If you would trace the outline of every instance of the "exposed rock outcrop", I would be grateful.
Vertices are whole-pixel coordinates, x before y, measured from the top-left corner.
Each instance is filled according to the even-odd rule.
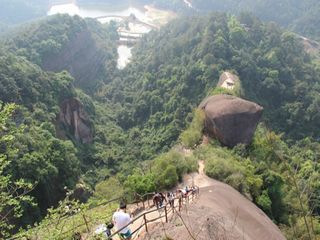
[[[217,87],[220,87],[232,90],[239,81],[240,83],[239,77],[229,72],[222,72],[224,73],[220,76],[219,81],[217,85]]]
[[[87,186],[82,182],[79,183],[78,182],[71,196],[70,197],[71,199],[75,199],[83,203],[87,202],[90,196],[92,196],[92,192],[89,188],[88,186]]]
[[[76,140],[83,143],[91,143],[93,139],[93,133],[89,118],[83,107],[81,103],[78,99],[73,98],[64,101],[60,106],[60,112],[58,116],[58,123],[63,125],[67,130],[67,131],[71,133]]]
[[[245,144],[249,144],[251,141],[257,125],[261,117],[263,108],[257,104],[240,98],[228,95],[217,95],[206,98],[199,107],[204,110],[206,118],[205,119],[205,132],[211,136],[217,138],[224,146],[233,147],[240,143]]]
[[[314,55],[318,56],[320,52],[320,46],[319,42],[312,40],[302,36],[298,36],[301,40],[302,43],[304,47],[304,50],[308,53],[312,55]]]

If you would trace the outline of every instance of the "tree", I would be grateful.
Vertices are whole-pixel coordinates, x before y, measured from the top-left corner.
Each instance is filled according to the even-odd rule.
[[[33,188],[32,184],[26,182],[22,179],[14,180],[11,174],[6,171],[10,163],[12,158],[18,152],[13,146],[15,139],[15,134],[23,131],[23,126],[16,127],[8,124],[8,122],[14,112],[16,106],[13,104],[5,104],[7,105],[0,104],[0,147],[1,145],[0,154],[0,238],[8,237],[13,227],[12,223],[14,219],[21,217],[23,212],[22,203],[32,203],[32,197],[25,195],[30,192]]]

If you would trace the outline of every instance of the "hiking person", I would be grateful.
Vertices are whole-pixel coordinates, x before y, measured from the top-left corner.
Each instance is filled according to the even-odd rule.
[[[129,214],[127,213],[126,212],[126,204],[122,202],[120,205],[119,209],[113,214],[113,223],[118,231],[119,230],[120,230],[119,235],[121,239],[127,240],[131,240],[132,236],[130,228],[127,225],[131,222],[131,218]]]
[[[155,193],[153,197],[153,202],[156,207],[159,208],[161,207],[161,203],[162,195],[161,197],[160,193],[156,192]]]
[[[172,192],[168,192],[167,194],[167,198],[169,203],[171,207],[174,207],[174,196]]]
[[[111,230],[114,226],[114,224],[112,223],[106,223],[106,227],[105,234],[107,238],[107,239],[112,240],[112,238],[108,238],[112,235]]]
[[[163,205],[163,202],[166,201],[167,201],[165,195],[161,192],[159,193],[161,197],[160,200],[160,207],[164,206]]]

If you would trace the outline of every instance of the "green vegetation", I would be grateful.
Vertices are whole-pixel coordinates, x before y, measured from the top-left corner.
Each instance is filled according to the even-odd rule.
[[[100,224],[104,224],[111,221],[112,215],[118,206],[118,202],[114,202],[106,203],[102,206],[91,206],[90,203],[86,204],[79,204],[79,202],[73,200],[69,197],[72,192],[68,192],[67,197],[59,202],[59,207],[48,209],[48,213],[45,219],[38,225],[33,228],[26,231],[21,231],[17,236],[21,239],[35,238],[48,240],[51,239],[63,239],[72,240],[76,234],[88,233],[88,229],[92,230]],[[89,234],[94,235],[91,231]],[[95,239],[94,237],[89,239]]]
[[[12,175],[8,170],[8,168],[12,161],[12,156],[14,156],[18,150],[14,146],[14,141],[16,141],[15,135],[18,133],[23,131],[23,126],[17,127],[9,123],[15,109],[15,105],[11,104],[3,105],[1,102],[0,107],[0,144],[1,148],[0,157],[0,228],[0,238],[4,238],[10,236],[10,232],[14,227],[14,221],[22,216],[24,210],[22,206],[26,204],[30,204],[32,202],[32,198],[27,195],[32,189],[32,183],[27,182],[22,179],[14,179]]]
[[[103,201],[123,194],[144,193],[174,187],[184,174],[197,170],[197,159],[205,159],[207,163],[206,172],[210,176],[226,182],[250,198],[287,232],[306,239],[314,232],[318,234],[320,209],[319,202],[319,139],[320,116],[318,112],[320,84],[319,65],[304,50],[299,38],[271,23],[264,24],[250,15],[244,14],[237,18],[223,14],[213,14],[205,17],[181,18],[145,36],[135,48],[132,62],[122,71],[116,70],[116,25],[112,23],[103,26],[95,21],[60,15],[40,21],[16,32],[12,39],[6,38],[0,52],[0,100],[7,104],[13,102],[17,104],[14,114],[1,115],[6,123],[0,122],[1,143],[0,154],[1,164],[0,171],[5,173],[0,186],[5,187],[7,183],[21,183],[20,187],[31,191],[23,204],[19,201],[13,204],[20,207],[9,223],[1,221],[1,226],[8,234],[46,218],[40,225],[41,236],[55,231],[71,229],[74,223],[81,221],[81,214],[70,218],[67,222],[59,222],[65,204],[66,189],[74,189],[79,182],[95,191],[88,204],[80,207],[89,208]],[[194,156],[185,156],[184,147],[194,148],[201,140],[204,115],[200,110],[193,111],[206,96],[222,92],[221,88],[215,88],[221,73],[227,69],[238,75],[242,84],[229,94],[240,95],[263,106],[265,110],[263,121],[267,127],[259,127],[253,142],[249,147],[239,146],[231,150],[214,145],[197,149]],[[60,128],[57,118],[62,101],[75,98],[80,99],[94,134],[93,142],[82,145],[67,128]],[[57,63],[70,64],[76,68],[68,68],[70,74],[60,66],[50,69],[46,63]],[[63,54],[68,50],[80,53],[82,57],[68,58]],[[58,230],[44,227],[46,223],[59,224]],[[11,192],[5,192],[5,198],[11,198]],[[98,214],[91,219],[105,218]],[[180,140],[184,146],[175,147]],[[13,136],[7,142],[5,135]],[[16,224],[14,229],[10,228],[12,223]],[[79,207],[75,200],[72,205]],[[92,59],[86,59],[92,53]],[[271,128],[274,132],[265,129]]]
[[[200,141],[202,137],[203,133],[204,123],[205,118],[205,114],[202,109],[197,109],[194,111],[194,115],[192,121],[189,126],[188,129],[181,133],[180,138],[183,145],[188,147],[190,148],[194,148]]]
[[[197,170],[197,163],[193,157],[187,157],[182,153],[177,150],[172,150],[169,152],[161,155],[148,164],[145,169],[135,169],[132,175],[131,175],[125,180],[124,185],[127,191],[132,193],[135,192],[141,194],[148,193],[156,191],[168,189],[174,187],[178,182],[182,180],[182,176],[187,173]]]
[[[20,28],[13,34],[12,33],[5,38],[5,47],[9,50],[15,52],[16,55],[21,56],[38,65],[44,70],[58,72],[65,70],[69,70],[75,79],[75,86],[81,88],[83,91],[92,93],[101,86],[102,82],[110,82],[113,76],[113,73],[116,67],[116,42],[118,35],[114,24],[104,26],[96,21],[92,20],[84,20],[77,16],[73,17],[66,15],[50,16],[40,21],[26,25]]]
[[[244,97],[263,106],[265,110],[264,121],[273,129],[278,132],[284,132],[286,137],[293,139],[300,139],[307,136],[318,139],[319,118],[315,110],[318,103],[319,79],[318,66],[305,52],[299,39],[293,34],[282,30],[272,23],[264,24],[249,15],[243,15],[238,19],[221,14],[217,14],[207,17],[195,17],[190,21],[186,19],[181,19],[174,21],[159,31],[147,35],[135,49],[135,53],[131,64],[121,72],[119,78],[102,88],[101,93],[118,109],[117,120],[120,127],[127,129],[139,128],[140,149],[150,142],[151,151],[167,150],[172,142],[176,140],[180,133],[191,119],[191,111],[201,102],[203,98],[211,94],[216,85],[221,73],[227,69],[232,70],[239,76]],[[157,132],[156,136],[150,137],[147,129],[152,129],[153,133]]]
[[[249,198],[257,205],[274,221],[282,226],[283,231],[287,234],[288,239],[313,239],[320,236],[320,227],[318,211],[319,201],[319,186],[318,182],[320,178],[318,156],[320,144],[311,142],[309,139],[305,139],[290,147],[276,134],[267,130],[263,126],[259,126],[252,145],[247,149],[240,145],[232,150],[226,149],[214,144],[203,146],[196,150],[195,154],[195,158],[200,159],[205,159],[206,163],[205,172],[209,176],[224,182],[230,185]]]
[[[234,14],[241,14],[241,12],[249,12],[260,18],[261,20],[268,21],[273,21],[279,24],[308,37],[319,39],[319,20],[318,11],[320,7],[319,1],[315,0],[307,0],[303,1],[293,0],[282,1],[272,0],[263,0],[259,1],[247,0],[227,0],[223,1],[215,0],[194,0],[192,3],[194,8],[203,12],[216,11],[226,12]]]

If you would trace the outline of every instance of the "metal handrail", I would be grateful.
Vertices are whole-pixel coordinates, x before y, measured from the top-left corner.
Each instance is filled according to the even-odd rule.
[[[124,229],[135,222],[136,221],[143,217],[144,219],[144,223],[142,223],[133,233],[132,231],[132,235],[142,228],[144,226],[145,226],[147,233],[148,231],[147,224],[151,222],[155,221],[161,218],[165,217],[167,223],[167,218],[169,213],[178,207],[174,206],[174,204],[172,208],[169,203],[168,201],[163,207],[155,209],[150,210],[141,214],[130,221],[127,225],[113,233],[108,239],[110,239],[114,236],[118,234]],[[159,211],[161,209],[165,209],[165,215],[161,215],[155,219],[147,220],[145,216],[155,211]],[[173,198],[174,202],[175,200],[179,200],[178,212],[179,211],[180,211],[183,204],[183,198],[188,198],[188,202],[190,197],[191,196],[195,195],[191,192],[189,192],[186,197],[181,196]],[[120,200],[125,198],[123,197],[119,197],[103,202],[99,203],[99,204],[89,208],[87,209],[90,210],[100,206],[112,203]],[[62,233],[60,234],[64,235],[80,227],[87,225],[92,222],[94,221],[92,220],[87,221],[85,218],[85,223],[81,224],[78,225],[73,228]],[[135,195],[140,197],[140,201],[142,202],[144,207],[144,197],[147,196],[153,195],[155,193],[147,193],[143,195],[138,194],[136,193]],[[17,236],[7,239],[10,240],[15,240],[20,238],[22,234],[18,234]],[[65,216],[59,219],[59,221],[65,220],[75,215],[68,215],[70,216]],[[199,195],[199,188],[200,187],[196,186],[196,195]],[[41,227],[46,227],[52,225],[52,223],[49,223]],[[137,200],[130,204],[139,203],[139,201]],[[167,205],[169,208],[168,212],[167,210]],[[148,202],[151,199],[147,199]]]
[[[146,230],[147,233],[148,231],[147,224],[151,222],[155,221],[164,217],[166,218],[166,223],[167,221],[168,214],[176,208],[175,206],[171,207],[169,203],[166,203],[163,207],[151,210],[148,211],[141,214],[133,219],[127,224],[120,229],[113,233],[106,239],[110,240],[116,235],[120,233],[121,231],[129,226],[138,220],[143,217],[144,218],[144,222],[136,229],[130,234],[132,235],[134,234],[144,226],[145,226]],[[196,186],[196,190],[195,194],[192,192],[189,192],[186,197],[181,196],[177,197],[176,197],[172,200],[179,200],[179,204],[178,209],[180,211],[183,204],[183,198],[187,198],[189,203],[190,199],[190,195],[193,200],[194,195],[198,196],[200,192],[199,189],[200,188]],[[152,219],[147,220],[145,216],[155,211],[159,211],[161,209],[165,209],[165,214],[166,215],[160,215],[159,217]],[[167,208],[168,205],[169,207],[169,211],[166,210]]]
[[[109,204],[119,200],[123,199],[123,197],[119,197],[110,200],[99,203],[99,204],[92,207],[89,207],[88,210],[91,210],[100,206]],[[81,227],[87,224],[92,222],[92,220],[90,221],[88,221],[82,224],[77,225],[77,226],[72,229],[69,230],[62,233],[62,235],[66,234],[72,231],[77,228]],[[63,221],[68,219],[69,218],[70,218],[77,214],[74,214],[70,215],[64,216],[59,219],[59,221]],[[22,234],[17,234],[17,235],[6,240],[15,240],[20,238]],[[40,227],[44,228],[42,227],[47,227],[51,225],[53,225],[53,223],[48,223]],[[38,228],[41,226],[37,226],[34,228]]]

